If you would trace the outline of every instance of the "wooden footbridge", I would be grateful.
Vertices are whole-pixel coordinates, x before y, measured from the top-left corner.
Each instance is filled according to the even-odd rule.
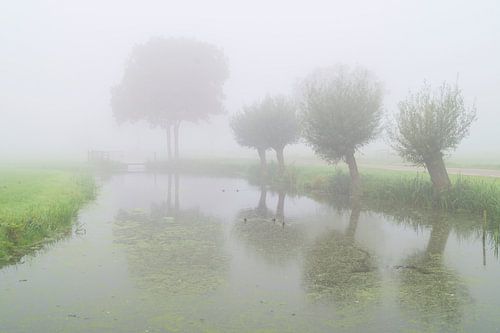
[[[144,153],[104,150],[89,150],[87,157],[88,162],[97,165],[108,167],[115,169],[125,170],[129,172],[137,172],[144,171],[148,162],[153,162],[157,161],[157,152],[148,153]]]

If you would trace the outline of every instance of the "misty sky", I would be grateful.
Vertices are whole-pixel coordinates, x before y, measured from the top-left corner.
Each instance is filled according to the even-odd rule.
[[[268,93],[290,93],[297,81],[315,68],[343,63],[350,65],[361,65],[373,71],[386,86],[385,108],[388,113],[395,111],[396,104],[409,90],[418,88],[425,79],[435,85],[445,80],[454,82],[459,75],[459,82],[469,103],[476,101],[479,119],[461,148],[461,153],[474,151],[499,153],[500,131],[500,1],[485,1],[260,1],[103,1],[49,1],[1,0],[0,8],[0,158],[15,156],[83,156],[88,149],[136,150],[159,151],[165,149],[165,134],[144,124],[118,126],[114,121],[110,106],[110,87],[121,79],[125,62],[134,44],[143,43],[153,36],[176,37],[191,37],[219,45],[229,59],[230,77],[225,87],[227,115],[237,112],[243,104],[252,102]],[[209,124],[185,125],[181,128],[181,153],[225,154],[239,150],[228,128],[227,116],[214,118]],[[382,141],[370,149],[386,149]]]

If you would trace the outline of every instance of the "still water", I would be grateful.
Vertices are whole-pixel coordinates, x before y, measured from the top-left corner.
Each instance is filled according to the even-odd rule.
[[[458,332],[500,332],[500,263],[487,239],[483,243],[481,233],[474,229],[459,230],[444,217],[428,217],[419,222],[352,208],[338,209],[331,204],[275,192],[252,185],[243,179],[174,175],[122,174],[113,176],[102,184],[98,198],[80,212],[73,235],[24,258],[21,263],[0,268],[0,332],[339,332]]]

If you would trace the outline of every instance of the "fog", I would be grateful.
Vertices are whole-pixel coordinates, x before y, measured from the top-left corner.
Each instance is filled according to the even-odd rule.
[[[68,158],[84,159],[88,150],[165,151],[165,134],[144,124],[118,125],[113,117],[110,104],[110,88],[121,80],[126,61],[134,45],[145,42],[152,37],[192,37],[221,47],[228,58],[230,77],[225,86],[225,115],[211,118],[210,122],[195,124],[183,123],[181,134],[181,154],[223,156],[255,153],[238,147],[234,141],[228,123],[228,116],[269,93],[291,93],[297,81],[316,68],[340,63],[364,66],[376,74],[385,86],[384,108],[389,115],[396,110],[396,105],[410,90],[419,88],[425,79],[433,85],[458,80],[469,103],[476,103],[478,120],[472,127],[470,136],[461,144],[457,154],[488,153],[498,154],[500,114],[500,4],[496,1],[313,1],[117,1],[3,1],[0,6],[0,159]],[[365,148],[367,152],[390,150],[382,139]],[[310,152],[303,144],[290,149],[298,154]]]

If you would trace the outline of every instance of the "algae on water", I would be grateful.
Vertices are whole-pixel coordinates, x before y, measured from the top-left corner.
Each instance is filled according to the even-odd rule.
[[[125,248],[131,273],[138,286],[154,294],[198,294],[207,292],[216,288],[224,282],[229,262],[229,258],[224,251],[223,246],[224,238],[222,226],[211,218],[201,215],[196,211],[178,211],[174,216],[154,217],[138,211],[129,212],[121,211],[117,217],[114,230],[118,243]]]
[[[238,221],[234,226],[233,231],[237,236],[245,245],[258,253],[267,261],[272,264],[283,264],[299,256],[303,248],[306,241],[306,233],[296,225],[289,225],[285,223],[286,218],[284,213],[285,197],[285,193],[280,191],[276,211],[274,212],[267,208],[266,201],[266,190],[261,188],[261,193],[258,205],[253,209],[244,209],[239,211],[238,216]]]
[[[400,267],[400,283],[399,298],[402,310],[410,318],[418,318],[419,326],[429,331],[443,331],[456,332],[461,327],[466,305],[470,302],[467,286],[453,270],[445,266],[443,256],[446,244],[451,231],[450,225],[445,221],[434,221],[426,250],[411,256]]]
[[[304,278],[305,287],[313,301],[318,301],[332,302],[336,307],[336,314],[345,319],[343,324],[358,324],[364,320],[368,320],[373,312],[380,296],[380,278],[375,259],[372,255],[357,244],[354,238],[360,213],[359,208],[354,208],[351,213],[349,224],[344,234],[335,230],[320,237],[307,252],[305,257]]]

